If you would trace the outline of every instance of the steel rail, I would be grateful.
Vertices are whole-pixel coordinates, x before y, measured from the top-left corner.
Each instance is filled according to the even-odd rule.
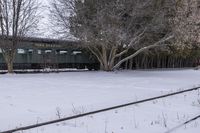
[[[143,103],[154,100],[163,98],[176,95],[187,92],[199,90],[200,89],[200,85],[199,87],[189,88],[191,89],[186,89],[184,90],[171,93],[158,96],[154,97],[141,100],[133,102],[128,103],[115,106],[102,109],[98,110],[85,113],[76,115],[63,118],[55,120],[39,123],[27,126],[17,128],[5,131],[1,131],[0,133],[12,133],[14,132],[27,130],[43,126],[57,123],[64,121],[75,119],[86,116],[99,113],[108,111],[124,107],[137,104]]]
[[[194,118],[192,118],[189,120],[175,127],[174,127],[171,129],[163,133],[169,133],[173,132],[179,128],[181,128],[181,127],[190,123],[200,118],[200,115],[195,116]]]

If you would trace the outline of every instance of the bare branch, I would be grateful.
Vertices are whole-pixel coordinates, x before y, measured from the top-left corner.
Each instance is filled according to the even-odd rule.
[[[163,43],[167,41],[169,41],[169,40],[174,38],[174,35],[172,35],[168,37],[165,37],[159,41],[152,45],[147,46],[142,48],[138,50],[133,54],[123,59],[116,64],[112,69],[113,70],[117,69],[121,64],[130,59],[136,56],[142,52],[144,52],[146,50],[157,47],[161,46],[165,46],[164,45],[160,45]]]

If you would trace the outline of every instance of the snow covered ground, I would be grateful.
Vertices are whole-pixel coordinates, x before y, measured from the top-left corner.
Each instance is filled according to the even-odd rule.
[[[190,70],[175,70],[173,71],[124,71],[115,73],[113,72],[70,72],[62,73],[30,74],[0,75],[0,131],[2,131],[18,127],[43,122],[90,111],[134,101],[159,95],[177,91],[181,89],[185,89],[200,85],[200,71]],[[196,91],[162,99],[110,111],[73,120],[42,127],[26,131],[25,133],[101,133],[164,133],[172,128],[177,126],[195,116],[200,114],[200,92]],[[199,119],[174,131],[176,133],[199,133],[200,129],[200,121]]]

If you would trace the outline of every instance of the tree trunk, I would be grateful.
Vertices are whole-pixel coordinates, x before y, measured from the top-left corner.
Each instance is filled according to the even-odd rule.
[[[129,60],[129,69],[132,70],[133,68],[133,58]]]
[[[14,73],[13,68],[13,62],[7,62],[7,65],[8,73]]]
[[[3,54],[5,61],[7,65],[8,74],[9,73],[14,73],[13,69],[13,65],[15,54],[15,50],[7,50],[9,51],[4,51]]]

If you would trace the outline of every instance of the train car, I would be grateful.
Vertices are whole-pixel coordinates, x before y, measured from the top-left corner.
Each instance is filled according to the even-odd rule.
[[[16,54],[14,62],[14,69],[20,70],[25,69],[43,69],[47,68],[49,69],[70,68],[94,70],[95,70],[99,69],[99,65],[96,59],[91,54],[87,49],[81,48],[79,42],[75,41],[64,41],[52,39],[34,38],[24,38],[24,39],[20,41]],[[5,70],[7,69],[6,64],[3,57],[2,51],[0,49],[0,70]]]

